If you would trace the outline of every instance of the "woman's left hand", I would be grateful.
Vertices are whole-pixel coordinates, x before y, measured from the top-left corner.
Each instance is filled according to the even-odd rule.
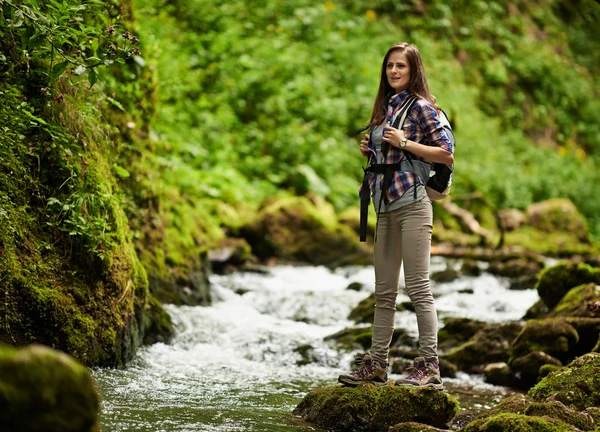
[[[392,145],[399,148],[401,142],[405,137],[404,130],[399,130],[391,126],[386,126],[386,130],[383,135],[382,139]]]

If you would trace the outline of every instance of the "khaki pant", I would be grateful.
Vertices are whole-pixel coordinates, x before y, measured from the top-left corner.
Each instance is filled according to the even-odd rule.
[[[420,354],[429,362],[438,362],[437,345],[437,315],[431,290],[429,276],[432,224],[432,204],[427,198],[396,210],[379,214],[377,240],[374,251],[375,280],[375,297],[376,301],[371,354],[373,358],[387,363],[390,344],[394,329],[394,323],[400,268],[404,261],[404,270],[406,291],[415,309],[418,325]]]

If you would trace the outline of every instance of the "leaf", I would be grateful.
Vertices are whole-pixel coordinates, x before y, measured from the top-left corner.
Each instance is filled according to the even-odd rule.
[[[23,110],[24,115],[25,114],[33,120],[39,123],[44,125],[48,125],[48,123],[42,119],[33,115],[32,113],[26,110]]]
[[[37,9],[39,9],[39,5],[37,1],[38,0],[30,0],[30,4],[31,2],[33,6]]]
[[[50,78],[51,81],[55,81],[57,78],[61,76],[66,69],[69,63],[65,61],[57,64],[53,66]]]
[[[118,176],[122,178],[126,178],[130,177],[130,174],[128,170],[116,164],[113,164],[113,169],[114,167],[115,172]]]
[[[88,62],[92,62],[97,63],[101,62],[101,59],[97,57],[90,57],[85,60]]]
[[[88,74],[88,80],[90,84],[90,88],[92,88],[94,86],[98,79],[98,76],[95,70],[91,69]]]
[[[125,110],[122,104],[116,100],[112,98],[107,96],[106,99],[112,104],[118,108],[123,111],[125,111]]]

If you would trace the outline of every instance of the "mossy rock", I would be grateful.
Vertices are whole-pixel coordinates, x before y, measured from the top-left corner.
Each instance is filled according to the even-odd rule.
[[[574,327],[563,319],[546,319],[542,320],[533,320],[528,322],[513,342],[512,359],[524,356],[535,351],[541,351],[558,359],[562,362],[564,362],[570,359],[570,351],[574,349],[579,340],[579,336]],[[509,364],[512,367],[511,361]]]
[[[546,402],[533,402],[525,411],[525,415],[543,417],[550,417],[562,421],[583,431],[588,431],[593,429],[594,425],[594,419],[590,414],[578,411],[566,406],[559,401],[550,400]]]
[[[352,320],[358,323],[373,323],[375,305],[376,301],[375,298],[375,294],[373,293],[366,298],[359,302],[359,303],[350,313],[348,317],[349,320]]]
[[[256,220],[241,229],[241,234],[252,247],[252,251],[258,258],[263,260],[274,257],[284,260],[334,267],[352,264],[369,264],[372,260],[372,251],[364,244],[359,242],[357,236],[350,228],[339,223],[333,208],[330,204],[323,202],[314,203],[306,197],[287,197],[278,199],[266,205],[258,214]]]
[[[551,267],[545,269],[540,273],[539,280],[536,286],[539,296],[550,309],[554,308],[560,301],[572,288],[592,282],[600,284],[600,269],[591,267],[587,264],[579,263],[580,264],[563,262]]]
[[[149,294],[146,308],[147,312],[144,314],[143,325],[143,332],[144,336],[143,343],[147,345],[153,344],[158,342],[169,343],[173,338],[175,333],[170,315],[166,312],[156,298]]]
[[[437,427],[444,427],[454,416],[459,409],[458,401],[452,395],[430,388],[419,388],[403,386],[391,386],[377,387],[369,385],[364,385],[354,388],[337,386],[318,389],[310,392],[294,410],[294,414],[300,416],[305,420],[331,431],[387,431],[390,426],[405,422],[417,422]]]
[[[4,432],[98,432],[99,398],[91,375],[88,369],[66,354],[41,345],[34,345],[21,349],[17,349],[4,345],[0,345],[0,423]]]
[[[503,413],[524,414],[527,408],[535,401],[527,395],[519,394],[514,395],[503,398],[499,403],[488,410],[481,413],[476,417],[476,420],[495,416]]]
[[[505,413],[473,421],[459,431],[462,432],[555,432],[578,432],[577,428],[561,421],[548,417],[533,417],[524,415],[509,413]]]
[[[483,369],[486,364],[498,362],[507,362],[510,356],[511,348],[511,344],[517,334],[521,331],[522,325],[517,322],[510,322],[499,324],[490,324],[476,333],[474,337],[462,345],[454,349],[441,357],[443,357],[456,365],[461,370],[476,373],[482,373]]]
[[[557,231],[570,233],[575,235],[582,242],[589,242],[589,234],[587,221],[583,215],[578,211],[576,207],[570,200],[562,198],[556,198],[530,205],[526,211],[526,224],[545,232],[553,232]]]
[[[589,302],[596,302],[600,301],[600,286],[593,282],[572,288],[566,293],[555,307],[549,312],[548,317],[590,317],[593,315],[591,310],[587,306]]]
[[[414,422],[403,422],[405,423],[400,423],[389,428],[387,432],[446,432],[446,429],[441,429],[431,426],[420,423]]]
[[[529,390],[528,395],[538,402],[543,402],[551,398],[582,411],[587,407],[600,406],[600,353],[588,353],[574,360],[564,368],[551,373],[540,381],[536,386]]]
[[[444,325],[438,332],[438,344],[440,351],[445,351],[456,347],[466,342],[474,336],[480,330],[487,327],[488,323],[467,318],[450,318],[444,321]]]

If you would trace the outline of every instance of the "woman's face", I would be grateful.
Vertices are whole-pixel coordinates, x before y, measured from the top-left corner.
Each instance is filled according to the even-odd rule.
[[[405,54],[397,50],[389,55],[386,66],[386,74],[389,85],[398,93],[408,88],[410,76],[410,68]]]

